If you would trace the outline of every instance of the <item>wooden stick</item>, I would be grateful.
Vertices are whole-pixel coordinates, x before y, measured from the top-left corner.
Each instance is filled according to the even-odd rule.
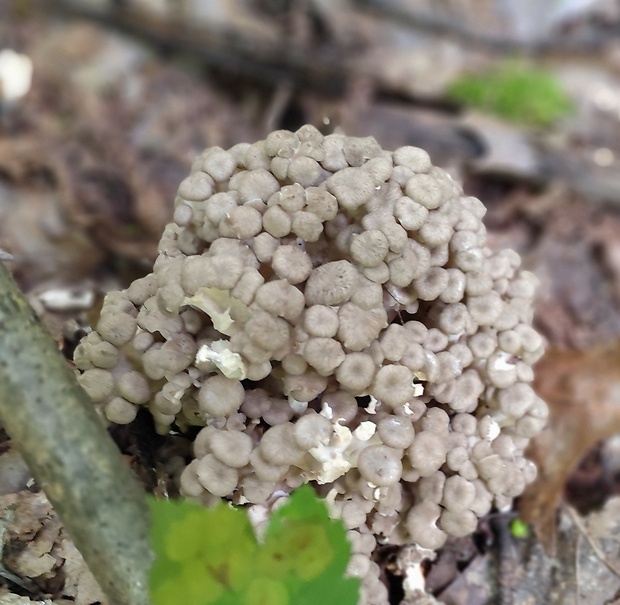
[[[40,484],[112,605],[149,605],[147,578],[152,557],[148,536],[149,527],[148,514],[144,493],[104,427],[87,395],[79,385],[52,338],[45,330],[19,290],[5,266],[0,261],[0,423],[21,452],[35,479]]]

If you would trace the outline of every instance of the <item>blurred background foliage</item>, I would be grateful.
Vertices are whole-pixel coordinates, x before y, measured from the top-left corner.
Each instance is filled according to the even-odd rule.
[[[491,70],[483,73],[466,75],[458,78],[449,85],[448,94],[452,99],[467,106],[499,117],[514,123],[541,127],[550,126],[560,118],[567,115],[572,110],[572,103],[557,79],[551,73],[513,61],[496,66]]]

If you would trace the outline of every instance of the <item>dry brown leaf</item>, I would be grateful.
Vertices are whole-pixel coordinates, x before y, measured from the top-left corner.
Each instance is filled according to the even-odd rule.
[[[550,411],[549,427],[531,444],[528,454],[538,466],[539,472],[536,481],[528,487],[521,501],[521,514],[526,521],[532,524],[537,535],[546,548],[552,548],[554,543],[556,511],[561,501],[566,481],[586,452],[599,442],[606,439],[620,431],[620,342],[616,341],[606,346],[601,346],[584,351],[550,350],[537,365],[535,387],[540,396],[547,401]]]
[[[38,597],[53,595],[53,603],[72,603],[76,605],[91,605],[97,603],[106,603],[101,590],[57,517],[45,495],[41,492],[19,491],[21,492],[0,496],[0,518],[8,529],[2,547],[2,563],[8,571],[18,576],[35,592],[39,590],[41,594],[32,594],[33,601]],[[13,600],[14,595],[0,593],[0,605],[11,603],[28,603],[30,600]]]

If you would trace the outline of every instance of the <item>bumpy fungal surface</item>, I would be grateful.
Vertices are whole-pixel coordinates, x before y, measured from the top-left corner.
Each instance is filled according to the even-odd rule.
[[[150,409],[159,432],[201,426],[194,445],[194,458],[179,476],[182,494],[207,502],[223,496],[239,503],[264,503],[275,493],[313,481],[351,532],[355,552],[349,572],[364,578],[364,603],[387,603],[387,594],[369,557],[377,540],[438,550],[449,535],[462,536],[474,531],[477,519],[494,507],[505,508],[535,476],[534,466],[522,456],[525,446],[544,426],[548,409],[531,388],[532,365],[543,353],[541,337],[531,327],[535,276],[520,269],[520,257],[511,250],[492,252],[486,245],[483,203],[469,196],[419,148],[406,147],[385,152],[373,138],[352,138],[337,134],[325,136],[309,125],[295,132],[277,131],[258,143],[208,149],[195,160],[191,174],[178,188],[173,222],[164,231],[153,272],[123,291],[107,294],[97,328],[76,349],[75,360],[82,384],[104,416],[113,423],[131,423],[141,405]]]

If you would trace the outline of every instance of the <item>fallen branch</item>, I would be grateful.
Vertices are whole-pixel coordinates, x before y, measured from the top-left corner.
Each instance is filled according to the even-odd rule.
[[[286,39],[275,42],[265,39],[254,38],[237,29],[216,24],[212,25],[202,22],[198,26],[187,19],[175,19],[129,5],[120,8],[105,4],[93,6],[77,0],[57,0],[51,6],[41,5],[54,13],[91,20],[141,38],[154,46],[170,51],[185,53],[195,59],[229,74],[238,73],[251,80],[271,84],[287,83],[334,94],[343,92],[350,70],[343,64],[343,57],[334,57],[334,47],[323,53],[293,45]]]
[[[130,469],[123,461],[114,443],[105,430],[85,392],[81,389],[50,335],[46,332],[20,292],[6,267],[0,263],[0,423],[21,452],[35,479],[40,484],[108,598],[111,605],[148,605],[147,576],[151,561],[151,552],[148,540],[148,513],[144,495]]]

